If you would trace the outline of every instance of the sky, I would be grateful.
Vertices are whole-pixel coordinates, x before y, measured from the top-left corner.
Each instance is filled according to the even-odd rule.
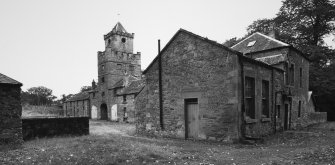
[[[6,0],[0,0],[0,72],[23,83],[22,91],[31,87],[44,86],[53,90],[53,94],[59,98],[63,94],[79,93],[81,87],[91,85],[92,80],[97,78],[97,51],[104,51],[104,44],[103,35],[111,31],[116,23],[120,22],[128,32],[135,33],[134,44],[134,53],[141,52],[142,71],[147,67],[157,54],[157,40],[160,39],[162,48],[180,28],[187,30],[199,35],[221,43],[233,37],[241,37],[245,35],[247,26],[257,19],[274,17],[281,5],[281,0],[167,0],[93,0]],[[328,42],[334,43],[333,38],[327,38]]]

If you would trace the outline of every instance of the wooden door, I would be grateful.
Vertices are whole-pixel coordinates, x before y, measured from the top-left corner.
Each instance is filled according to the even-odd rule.
[[[197,139],[198,138],[199,128],[199,112],[197,100],[186,100],[185,105],[187,116],[187,121],[186,119],[187,125],[187,138]]]

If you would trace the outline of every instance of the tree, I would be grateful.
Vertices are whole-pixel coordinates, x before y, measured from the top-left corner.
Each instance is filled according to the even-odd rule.
[[[22,94],[21,92],[22,102],[31,104],[32,105],[51,105],[56,98],[53,94],[52,96],[52,90],[48,88],[41,86],[37,87],[35,87],[29,88],[25,93],[23,90]]]
[[[335,95],[335,50],[325,45],[323,38],[329,35],[335,35],[335,0],[284,0],[280,9],[275,18],[267,18],[254,21],[247,29],[249,35],[257,31],[268,35],[271,32],[275,32],[277,39],[290,44],[302,51],[305,54],[312,60],[310,67],[310,89],[321,98],[333,98]],[[327,107],[335,107],[335,103],[330,102],[326,104],[333,105]]]
[[[81,86],[80,93],[83,92],[92,90],[92,87],[90,86],[83,86],[82,88]]]

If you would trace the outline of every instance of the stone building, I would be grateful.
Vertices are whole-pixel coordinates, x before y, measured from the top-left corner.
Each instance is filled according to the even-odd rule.
[[[105,51],[99,51],[97,56],[98,58],[98,83],[92,82],[93,90],[89,92],[89,96],[91,109],[91,117],[97,119],[119,121],[133,122],[135,117],[133,101],[138,92],[142,87],[139,82],[141,82],[141,52],[133,53],[133,47],[134,33],[128,33],[119,21],[108,34],[104,35],[105,47]],[[135,85],[137,89],[134,89]]]
[[[20,143],[23,141],[22,138],[22,128],[21,113],[22,115],[21,99],[20,94],[21,96],[21,88],[22,84],[19,82],[15,80],[0,73],[0,144],[7,143]]]
[[[285,71],[284,76],[284,87],[282,92],[284,95],[282,107],[279,107],[282,105],[277,105],[277,127],[285,129],[295,128],[308,125],[309,121],[309,114],[316,111],[308,106],[309,98],[308,94],[309,82],[309,64],[310,60],[301,52],[290,45],[282,42],[274,38],[257,32],[249,36],[231,48],[235,50],[241,52],[246,56],[254,59],[282,69]]]
[[[91,117],[90,108],[90,104],[89,93],[87,92],[84,92],[76,94],[67,100],[66,100],[64,104],[63,103],[64,116],[81,117]]]
[[[217,140],[225,140],[229,141],[242,138],[257,138],[274,133],[279,130],[292,128],[302,124],[306,113],[305,104],[308,87],[309,60],[300,52],[287,44],[261,34],[257,33],[239,43],[231,49],[220,44],[185,30],[180,29],[167,44],[146,69],[143,73],[145,78],[145,86],[137,96],[135,102],[137,132],[141,134],[161,135],[170,137]]]

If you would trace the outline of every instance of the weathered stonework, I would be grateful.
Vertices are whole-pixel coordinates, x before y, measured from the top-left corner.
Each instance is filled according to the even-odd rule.
[[[21,117],[22,111],[20,94],[21,92],[21,88],[22,84],[14,80],[14,82],[3,81],[4,75],[0,74],[0,144],[14,143],[18,144],[22,143],[22,124]]]
[[[163,121],[164,129],[162,130],[160,125],[159,102],[159,81],[158,76],[159,72],[158,57],[152,63],[144,72],[146,80],[146,86],[136,98],[135,104],[136,114],[136,126],[138,134],[152,135],[156,135],[179,138],[186,138],[201,139],[221,141],[232,141],[240,138],[241,134],[240,128],[242,124],[241,116],[242,82],[240,61],[245,64],[246,75],[254,76],[256,80],[256,84],[258,91],[262,78],[272,82],[272,73],[276,73],[277,69],[265,64],[258,65],[260,62],[250,59],[244,61],[245,57],[240,54],[214,42],[183,30],[179,30],[163,50],[160,56],[162,64]],[[188,119],[185,108],[187,99],[196,98],[199,110],[198,114],[197,132],[195,136],[188,135],[187,122]],[[274,131],[271,117],[266,122],[262,123],[259,114],[259,110],[257,110],[258,116],[256,121],[242,127],[246,127],[246,133],[251,135],[258,131],[263,135],[267,135]],[[258,92],[257,99],[259,98],[260,91]],[[259,102],[257,102],[257,108],[259,109]],[[277,74],[283,74],[279,70]]]
[[[133,53],[133,47],[134,33],[128,33],[118,21],[110,33],[104,35],[105,46],[105,50],[97,52],[98,66],[98,80],[97,84],[93,80],[92,85],[93,90],[88,91],[87,97],[78,99],[74,98],[63,105],[65,112],[68,116],[88,116],[93,119],[107,120],[125,122],[135,122],[134,99],[140,89],[142,89],[142,86],[138,86],[134,89],[134,84],[141,79],[141,52]]]
[[[137,97],[135,101],[137,133],[145,135],[225,141],[230,141],[241,138],[258,138],[272,134],[277,131],[296,128],[325,120],[324,114],[315,113],[313,107],[308,107],[308,89],[309,61],[299,51],[284,43],[259,33],[247,38],[235,46],[234,51],[215,42],[181,29],[175,35],[144,72],[146,85]],[[247,85],[246,81],[247,77],[249,82],[248,89],[248,95],[246,89]],[[288,66],[292,66],[290,71]]]

